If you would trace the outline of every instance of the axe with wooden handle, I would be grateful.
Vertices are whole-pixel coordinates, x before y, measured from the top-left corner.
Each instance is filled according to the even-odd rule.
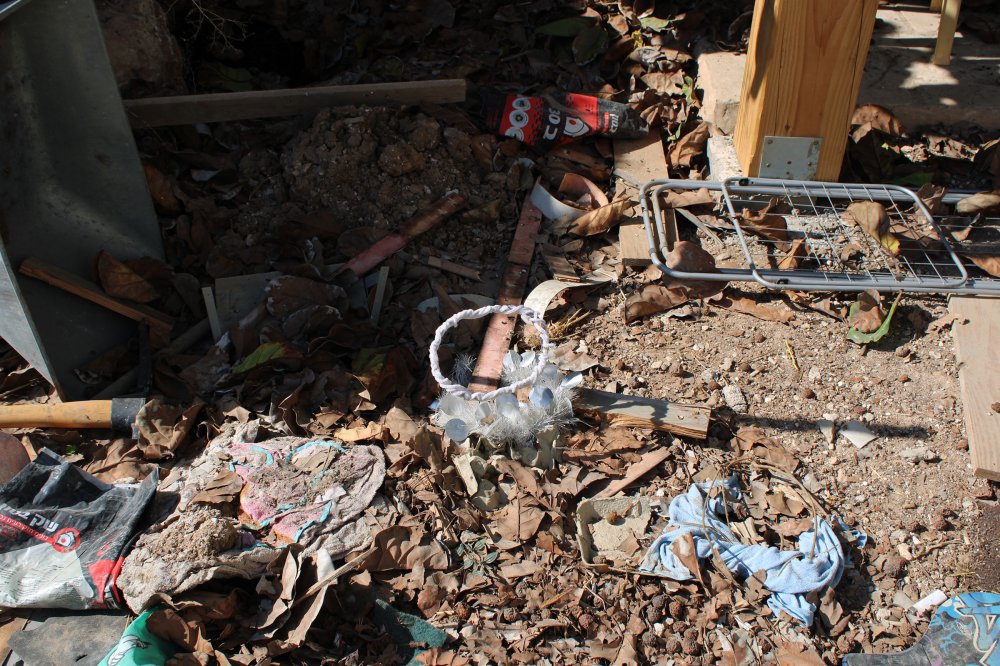
[[[112,429],[117,431],[132,432],[137,413],[145,403],[145,398],[116,398],[108,400],[95,400],[45,404],[0,405],[0,428],[55,428],[78,429]]]

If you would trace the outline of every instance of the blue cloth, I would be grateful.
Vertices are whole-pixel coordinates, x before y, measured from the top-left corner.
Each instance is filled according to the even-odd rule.
[[[844,571],[844,552],[830,524],[820,517],[815,523],[815,529],[803,532],[799,537],[797,549],[784,551],[766,545],[747,545],[739,542],[726,523],[726,503],[740,500],[739,480],[735,475],[728,480],[693,484],[685,494],[673,498],[669,507],[669,523],[662,534],[652,543],[641,565],[641,569],[679,580],[687,580],[694,577],[669,548],[675,541],[686,533],[692,536],[699,561],[711,555],[713,546],[717,549],[727,567],[738,576],[745,578],[758,571],[766,571],[764,586],[772,592],[767,603],[775,613],[784,611],[807,627],[812,625],[816,605],[806,599],[807,594],[838,583]],[[708,494],[717,486],[724,491],[709,499]]]

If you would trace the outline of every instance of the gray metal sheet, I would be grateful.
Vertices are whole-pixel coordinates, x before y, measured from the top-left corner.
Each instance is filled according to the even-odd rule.
[[[155,214],[107,55],[92,0],[34,0],[0,21],[0,278],[0,334],[68,399],[85,397],[88,388],[77,379],[72,369],[130,337],[135,331],[134,323],[84,300],[17,274],[17,265],[30,255],[92,280],[94,257],[102,248],[123,259],[147,255],[162,258],[162,246]]]

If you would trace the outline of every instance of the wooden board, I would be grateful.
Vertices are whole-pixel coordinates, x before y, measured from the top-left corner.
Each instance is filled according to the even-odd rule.
[[[1000,414],[993,411],[990,405],[1000,401],[1000,376],[995,369],[1000,366],[1000,346],[996,342],[1000,333],[1000,299],[965,297],[952,297],[949,305],[950,311],[969,322],[964,324],[957,322],[953,325],[953,336],[955,343],[964,415],[971,459],[975,475],[1000,482]]]
[[[9,646],[9,641],[12,636],[25,628],[29,621],[28,617],[14,617],[8,622],[0,626],[0,664],[6,664],[11,653]]]
[[[872,34],[878,0],[808,0],[756,0],[734,140],[742,171],[749,176],[759,176],[761,155],[765,136],[820,137],[822,141],[816,171],[816,180],[838,180],[847,143],[850,120],[853,113]]]
[[[147,306],[118,299],[107,294],[96,284],[67,271],[34,258],[29,257],[22,262],[19,269],[21,273],[73,294],[133,320],[148,322],[151,330],[151,341],[164,343],[169,341],[169,335],[174,323],[172,318]]]
[[[466,97],[466,82],[462,79],[331,86],[164,97],[126,100],[124,104],[131,126],[138,128],[184,125],[292,115],[317,111],[325,107],[345,105],[386,105],[430,103],[437,104],[464,102]]]
[[[636,396],[628,396],[599,390],[582,389],[573,400],[574,410],[581,413],[595,415],[615,425],[648,428],[669,432],[679,435],[700,439],[706,439],[711,413],[710,407],[672,403],[667,401]]]
[[[540,211],[527,196],[524,201],[504,272],[496,305],[521,305],[527,287],[528,275],[542,216]],[[497,389],[502,369],[502,361],[509,349],[517,318],[513,316],[494,315],[491,319],[485,334],[469,388],[475,392],[486,392]]]
[[[614,174],[636,188],[650,180],[668,178],[668,167],[659,130],[653,129],[647,136],[636,139],[614,139],[613,146],[615,155]]]
[[[644,267],[650,264],[649,246],[645,228],[641,220],[632,219],[619,225],[619,256],[623,265],[631,267]]]
[[[613,142],[615,158],[614,173],[635,188],[650,180],[668,178],[668,167],[659,130],[652,130],[646,137],[638,139],[618,139]],[[621,262],[626,266],[635,267],[645,267],[651,263],[646,233],[640,217],[635,217],[622,223],[619,227],[619,246]]]

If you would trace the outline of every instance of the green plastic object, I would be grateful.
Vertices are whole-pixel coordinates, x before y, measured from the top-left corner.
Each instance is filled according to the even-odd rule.
[[[150,615],[158,609],[152,609],[144,612],[126,628],[120,640],[97,666],[163,666],[176,653],[177,649],[175,645],[156,636],[148,630],[147,621]]]

